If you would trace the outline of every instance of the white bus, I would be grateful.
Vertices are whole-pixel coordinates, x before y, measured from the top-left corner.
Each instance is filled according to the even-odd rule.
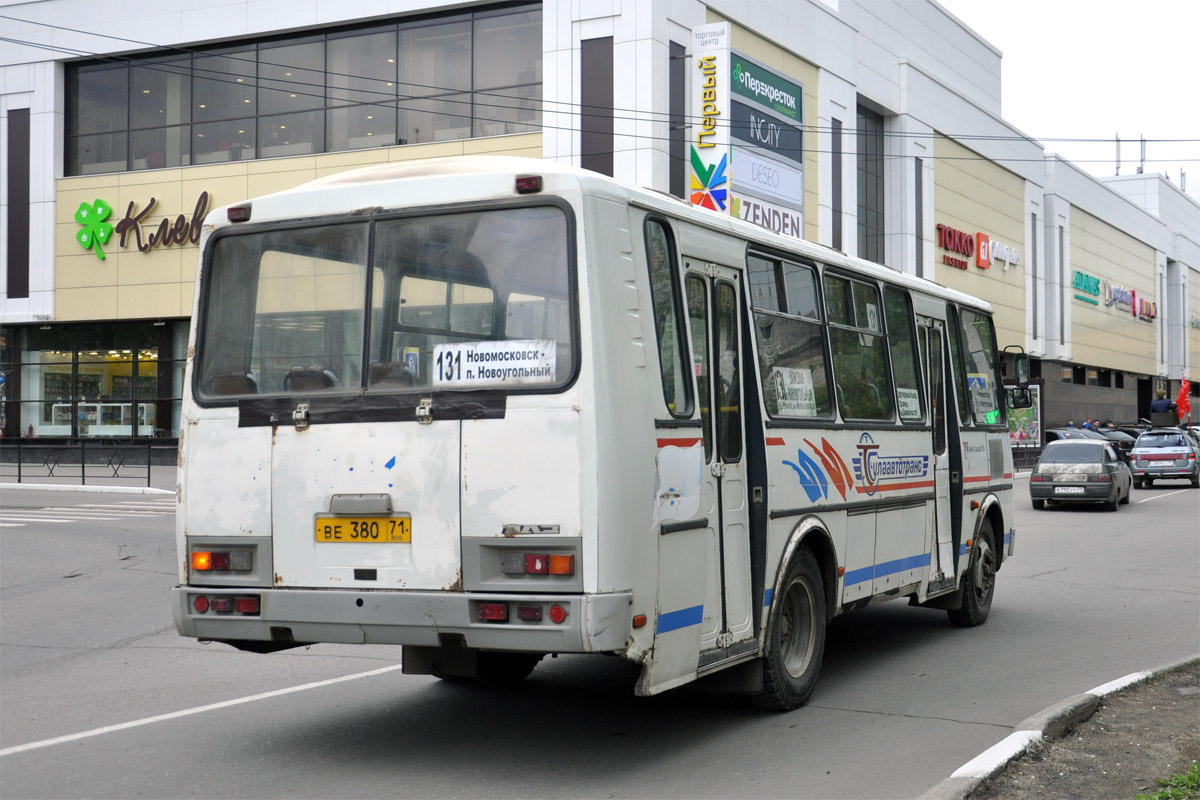
[[[838,614],[892,598],[947,611],[953,624],[976,627],[988,618],[997,571],[1014,547],[1012,481],[1001,368],[989,306],[973,297],[581,170],[529,159],[473,157],[358,169],[210,213],[204,225],[181,423],[177,527],[180,569],[172,605],[179,633],[262,653],[321,642],[401,645],[405,673],[519,681],[548,653],[605,653],[641,664],[637,693],[649,695],[701,678],[774,709],[793,709],[810,696],[821,664],[827,622]]]

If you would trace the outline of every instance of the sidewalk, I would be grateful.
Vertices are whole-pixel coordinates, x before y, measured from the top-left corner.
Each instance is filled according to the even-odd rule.
[[[177,467],[173,465],[152,465],[149,475],[149,486],[145,467],[127,468],[124,475],[114,476],[111,469],[106,469],[101,465],[89,465],[86,474],[81,476],[78,465],[71,465],[74,469],[62,475],[46,476],[23,471],[22,480],[18,483],[15,474],[6,469],[5,474],[0,475],[0,493],[15,489],[59,491],[121,493],[130,494],[176,494]]]

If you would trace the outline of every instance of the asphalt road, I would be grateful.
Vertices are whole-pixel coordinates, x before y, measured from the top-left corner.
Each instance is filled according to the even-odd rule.
[[[520,688],[498,691],[399,673],[399,649],[321,645],[262,657],[180,638],[174,632],[167,597],[176,579],[172,516],[156,496],[0,490],[0,789],[2,797],[733,797],[872,798],[915,797],[1009,733],[1019,721],[1056,701],[1121,676],[1200,652],[1200,493],[1179,482],[1133,492],[1133,502],[1114,513],[1091,508],[1031,511],[1025,481],[1018,481],[1017,553],[999,572],[997,596],[988,624],[968,631],[950,627],[944,613],[890,603],[841,617],[831,625],[821,682],[808,706],[786,715],[759,711],[738,698],[713,696],[688,687],[650,699],[632,696],[634,673],[624,661],[599,657],[548,658]]]

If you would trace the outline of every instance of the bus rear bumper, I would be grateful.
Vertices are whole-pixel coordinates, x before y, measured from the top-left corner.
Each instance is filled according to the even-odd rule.
[[[180,635],[208,640],[277,643],[281,645],[323,643],[420,645],[438,646],[443,635],[461,636],[463,645],[470,648],[551,653],[615,652],[627,648],[632,630],[632,595],[628,593],[585,595],[508,595],[431,592],[379,592],[176,586],[171,590],[175,624]],[[258,615],[213,611],[213,600],[244,598],[259,598]],[[506,622],[479,622],[480,603],[504,604],[508,610]],[[529,621],[518,618],[518,607],[542,609],[541,620]],[[567,611],[562,623],[552,622],[548,611],[554,604]],[[197,611],[196,597],[204,596],[209,610]]]

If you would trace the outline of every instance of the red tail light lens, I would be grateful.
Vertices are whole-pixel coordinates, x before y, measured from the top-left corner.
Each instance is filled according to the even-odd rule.
[[[508,618],[507,615],[507,605],[503,603],[480,603],[478,606],[478,617],[481,622],[506,622]]]
[[[543,613],[541,606],[518,606],[518,618],[523,621],[532,622],[537,622],[542,620]]]
[[[212,559],[212,570],[222,570],[226,571],[230,570],[230,556],[229,552],[213,552],[211,557]]]
[[[527,176],[518,176],[515,181],[515,189],[518,194],[535,193],[542,191],[542,177],[537,175],[529,175]]]
[[[215,612],[231,612],[234,608],[234,602],[232,597],[216,597],[211,600],[210,605],[211,609]]]
[[[560,605],[556,604],[550,607],[548,615],[551,621],[557,624],[561,623],[566,619],[567,613],[566,609]]]
[[[1039,473],[1033,473],[1030,477],[1030,482],[1043,482],[1044,478]]]
[[[549,556],[545,554],[525,554],[525,570],[526,574],[549,574]]]
[[[247,614],[258,614],[260,609],[260,598],[256,596],[235,597],[234,606],[238,613]]]
[[[209,600],[204,596],[196,596],[193,601],[193,606],[196,612],[202,614],[207,612],[209,608]]]

